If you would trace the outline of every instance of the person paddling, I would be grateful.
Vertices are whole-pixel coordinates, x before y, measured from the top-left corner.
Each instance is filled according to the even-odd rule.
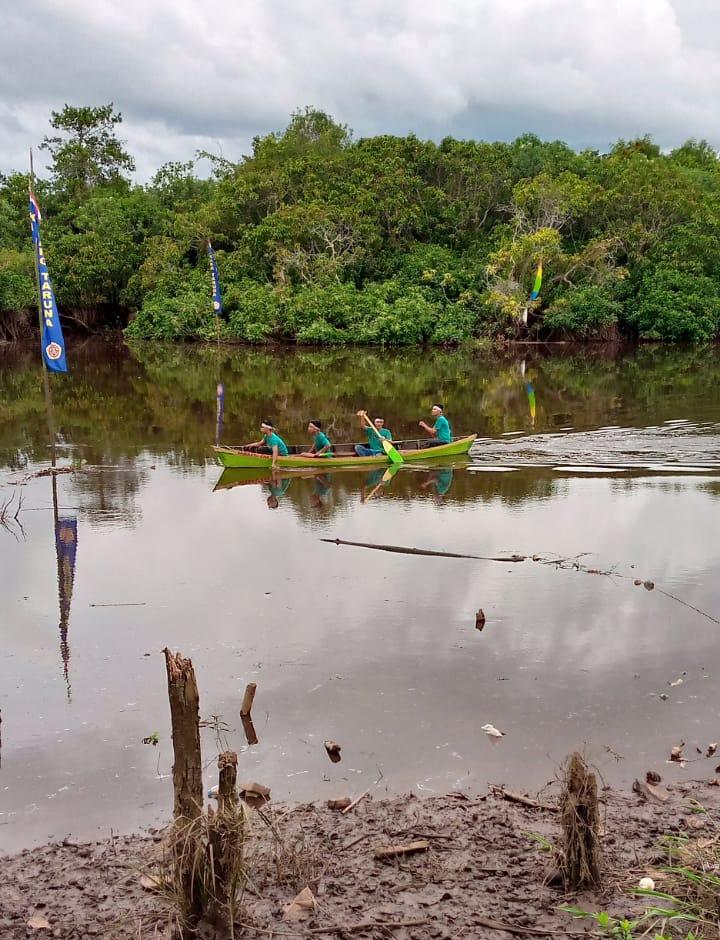
[[[357,456],[366,457],[384,455],[381,438],[392,441],[392,432],[384,426],[384,418],[377,416],[373,420],[373,424],[376,430],[374,431],[369,427],[364,424],[364,428],[368,441],[367,446],[360,444],[354,446]],[[360,412],[361,421],[366,412]]]
[[[332,443],[323,431],[321,422],[317,420],[311,420],[308,425],[308,432],[313,435],[313,443],[310,450],[301,454],[302,457],[332,457]]]
[[[272,466],[276,467],[279,456],[288,456],[288,448],[284,441],[276,432],[271,419],[266,419],[261,424],[261,432],[263,436],[260,441],[255,442],[245,445],[245,449],[250,449],[257,450],[258,453],[272,455]]]
[[[432,406],[431,413],[435,419],[435,423],[432,427],[423,421],[419,421],[419,426],[431,435],[431,439],[425,442],[425,446],[431,447],[451,443],[452,441],[452,429],[447,418],[444,416],[444,405],[436,403]]]

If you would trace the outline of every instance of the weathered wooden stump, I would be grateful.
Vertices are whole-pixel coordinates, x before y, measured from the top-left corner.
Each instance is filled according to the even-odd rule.
[[[565,889],[572,890],[599,885],[601,878],[601,853],[599,841],[600,821],[596,776],[589,772],[583,758],[577,751],[569,756],[566,768],[564,789],[561,799],[561,822],[563,833],[563,854],[561,870]]]
[[[219,784],[218,789],[218,811],[208,817],[208,851],[212,877],[213,891],[209,914],[211,919],[231,935],[235,916],[235,902],[243,869],[243,850],[245,838],[245,819],[244,810],[238,801],[237,786],[237,753],[228,750],[218,755]]]
[[[198,853],[202,851],[199,821],[203,805],[202,766],[199,727],[199,695],[192,662],[167,648],[163,651],[165,656],[171,717],[173,749],[174,824],[171,844],[175,883],[177,887],[183,931],[192,936],[203,911],[203,890],[199,879],[196,861]]]

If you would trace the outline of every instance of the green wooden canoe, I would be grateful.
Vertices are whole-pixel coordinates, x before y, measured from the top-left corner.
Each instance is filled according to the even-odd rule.
[[[308,468],[328,470],[334,467],[350,467],[381,466],[389,463],[388,457],[383,453],[376,456],[366,457],[356,457],[353,443],[333,444],[335,454],[331,457],[310,458],[299,456],[306,449],[308,445],[288,445],[289,455],[278,457],[278,467],[287,469],[298,468]],[[430,447],[425,446],[428,439],[399,441],[392,442],[406,462],[464,455],[468,453],[477,436],[473,435],[453,439],[451,443]],[[218,461],[224,468],[270,469],[273,457],[237,447],[223,446],[215,446],[213,449]]]

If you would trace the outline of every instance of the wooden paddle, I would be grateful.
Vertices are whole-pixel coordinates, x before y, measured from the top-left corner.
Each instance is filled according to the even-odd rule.
[[[385,453],[392,462],[398,464],[403,462],[403,458],[388,439],[384,438],[367,416],[367,412],[359,410],[358,414],[378,437]]]

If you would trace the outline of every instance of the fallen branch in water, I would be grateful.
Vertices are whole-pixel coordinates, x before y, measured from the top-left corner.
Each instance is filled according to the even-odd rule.
[[[15,493],[13,493],[8,500],[0,504],[0,528],[10,532],[18,542],[18,536],[15,531],[16,527],[24,539],[25,534],[22,524],[19,519],[19,515],[22,510],[22,494],[18,494],[17,504],[13,506],[15,499]]]
[[[720,625],[720,620],[709,613],[656,586],[652,581],[642,581],[631,576],[618,573],[615,568],[605,569],[590,567],[581,563],[579,559],[592,553],[584,552],[574,556],[558,556],[534,554],[530,556],[516,553],[502,556],[483,556],[391,545],[359,542],[340,539],[322,538],[320,541],[341,546],[359,547],[387,552],[421,556],[479,560],[507,563],[530,561],[554,567],[559,570],[572,570],[591,575],[630,580],[637,585],[643,584],[647,590],[653,590],[695,612],[716,624]]]
[[[514,554],[509,556],[492,557],[421,549],[409,547],[350,541],[339,539],[322,538],[321,541],[337,545],[359,547],[388,552],[424,556],[483,560],[507,563],[527,561],[527,556]]]

